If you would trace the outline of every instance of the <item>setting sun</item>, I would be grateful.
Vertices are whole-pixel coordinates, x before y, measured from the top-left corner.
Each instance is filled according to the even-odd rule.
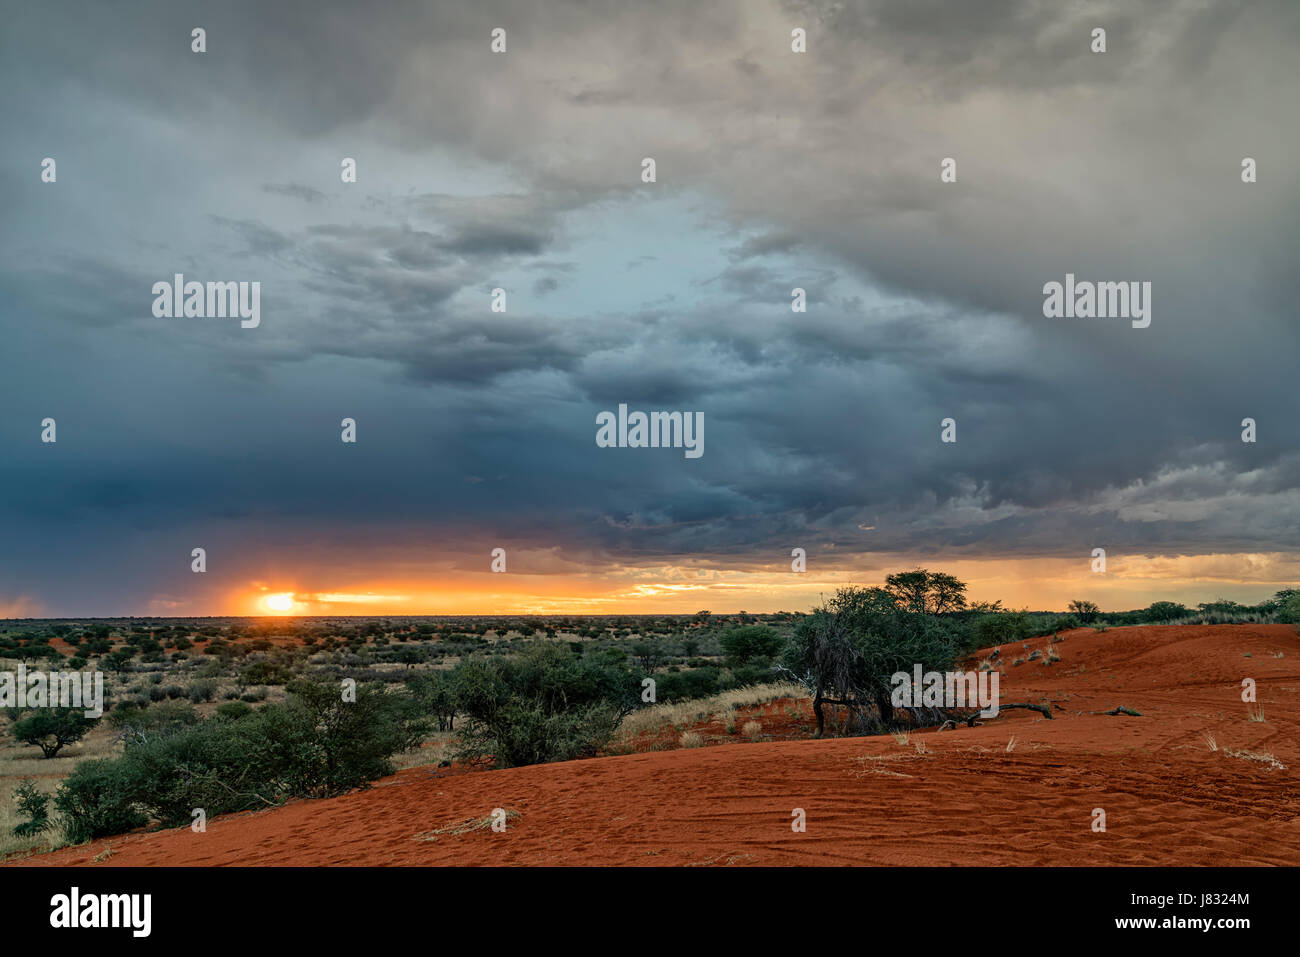
[[[264,605],[270,610],[275,612],[282,613],[291,611],[294,605],[293,593],[278,593],[266,596],[263,600]]]

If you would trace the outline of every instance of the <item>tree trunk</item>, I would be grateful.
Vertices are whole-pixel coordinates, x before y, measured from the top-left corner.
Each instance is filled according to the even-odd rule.
[[[894,711],[890,694],[877,692],[874,697],[882,727],[887,729],[892,722],[894,715]]]

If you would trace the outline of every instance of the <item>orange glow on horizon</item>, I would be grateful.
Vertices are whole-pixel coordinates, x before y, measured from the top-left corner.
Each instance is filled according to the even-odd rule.
[[[842,587],[879,585],[887,574],[919,566],[945,571],[968,583],[969,601],[1002,601],[1005,608],[1063,612],[1072,599],[1094,600],[1107,612],[1140,608],[1156,600],[1179,601],[1189,605],[1224,597],[1252,604],[1300,580],[1300,558],[1288,554],[1238,554],[1165,556],[1112,556],[1106,574],[1092,574],[1086,553],[1082,559],[989,559],[870,555],[858,565],[844,556],[825,556],[805,573],[762,567],[709,567],[703,564],[664,564],[647,567],[609,565],[597,572],[570,565],[540,573],[514,572],[499,574],[442,568],[422,580],[403,577],[352,580],[348,572],[326,567],[296,569],[295,582],[316,584],[320,590],[271,591],[272,583],[252,582],[234,592],[217,613],[240,616],[601,615],[691,614],[705,608],[721,615],[744,610],[754,613],[812,610]]]

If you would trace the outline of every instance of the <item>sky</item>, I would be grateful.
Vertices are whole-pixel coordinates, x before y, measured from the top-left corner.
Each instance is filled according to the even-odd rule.
[[[917,566],[957,573],[974,598],[1045,610],[1084,597],[1109,610],[1223,597],[1252,602],[1300,581],[1300,398],[1297,393],[1300,209],[1300,3],[1193,0],[778,2],[299,2],[32,4],[4,1],[0,56],[0,617],[267,614],[645,613],[807,610],[837,588]],[[260,282],[260,320],[155,317],[153,286],[179,272],[188,280]],[[1043,285],[1078,279],[1151,282],[1151,320],[1045,318]],[[595,417],[619,407],[702,414],[705,450],[599,447]]]

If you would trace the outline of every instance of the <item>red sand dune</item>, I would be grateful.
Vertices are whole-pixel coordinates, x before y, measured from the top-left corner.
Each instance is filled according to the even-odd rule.
[[[16,862],[30,864],[191,865],[580,865],[866,864],[1175,865],[1300,864],[1300,640],[1293,625],[1239,625],[1075,630],[1054,647],[1062,659],[1053,665],[1010,663],[1026,653],[1017,645],[1004,646],[1003,702],[1051,700],[1056,719],[1014,710],[977,728],[914,733],[906,747],[890,737],[740,743],[690,750],[663,751],[498,771],[449,774],[426,768],[408,770],[359,793],[211,820],[204,835],[183,829],[123,836]],[[487,817],[497,806],[517,813],[504,834],[481,829],[421,841],[420,834]],[[1239,688],[1244,677],[1254,677],[1265,722],[1251,722]],[[1283,767],[1231,754],[1225,749],[1271,753]],[[1137,709],[1143,717],[1087,714],[1119,705]],[[1092,832],[1092,811],[1099,806],[1107,813],[1106,833]],[[806,810],[807,833],[791,832],[794,808]],[[1205,737],[1212,734],[1220,749],[1211,752]]]

